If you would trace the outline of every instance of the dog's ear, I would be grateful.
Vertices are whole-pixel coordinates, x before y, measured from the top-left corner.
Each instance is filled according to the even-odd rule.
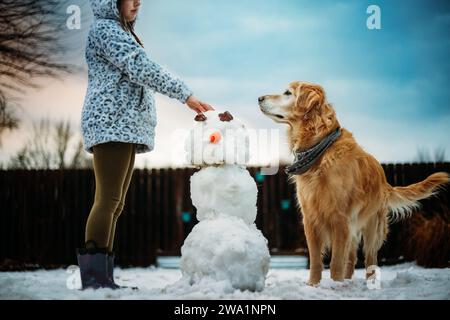
[[[321,106],[325,103],[325,93],[322,87],[318,85],[310,84],[303,84],[298,86],[296,90],[296,108],[300,110],[304,113],[308,113],[310,111],[315,108],[319,108]]]

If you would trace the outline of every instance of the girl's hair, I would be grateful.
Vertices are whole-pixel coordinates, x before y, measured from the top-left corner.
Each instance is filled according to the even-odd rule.
[[[137,42],[143,47],[144,47],[142,42],[139,37],[138,37],[134,31],[135,20],[133,21],[126,21],[126,20],[121,10],[121,6],[122,0],[117,0],[117,7],[119,11],[120,18],[120,22],[122,27],[125,31],[130,32],[134,37]]]

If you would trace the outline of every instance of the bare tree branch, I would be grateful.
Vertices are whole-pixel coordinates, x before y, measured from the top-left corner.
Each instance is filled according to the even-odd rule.
[[[11,109],[10,104],[7,103],[5,98],[2,92],[0,90],[0,136],[7,130],[12,130],[17,128],[18,127],[18,123],[19,121],[15,114],[14,110]],[[0,148],[1,146],[1,140],[0,138]]]
[[[18,119],[14,117],[12,106],[7,104],[9,100],[27,87],[39,87],[36,81],[38,77],[58,77],[65,73],[73,71],[77,68],[61,61],[65,51],[61,41],[61,36],[64,31],[66,17],[63,13],[67,1],[47,0],[1,0],[0,5],[0,138],[5,129],[13,129],[17,127]]]
[[[428,149],[424,147],[418,148],[417,153],[415,160],[415,161],[420,163],[433,162],[444,162],[446,159],[445,153],[445,148],[441,146],[441,147],[436,148],[434,151],[434,156],[430,153]]]
[[[68,148],[68,145],[71,134],[70,121],[67,121],[65,124],[62,120],[62,122],[59,122],[56,126],[56,134],[55,139],[57,151],[57,155],[58,167],[60,168],[64,168],[66,167],[65,162],[65,158],[66,152]]]
[[[70,121],[60,121],[52,126],[50,119],[45,119],[33,124],[33,131],[31,137],[17,153],[17,154],[11,157],[7,166],[10,169],[43,169],[92,168],[92,160],[87,155],[83,148],[83,144],[81,139],[74,141],[74,134],[71,128]]]

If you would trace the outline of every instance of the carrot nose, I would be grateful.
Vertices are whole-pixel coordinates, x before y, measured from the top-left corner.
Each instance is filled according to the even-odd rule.
[[[215,131],[217,132],[213,132],[210,136],[210,142],[213,143],[217,143],[219,142],[221,138],[221,134],[220,131]]]

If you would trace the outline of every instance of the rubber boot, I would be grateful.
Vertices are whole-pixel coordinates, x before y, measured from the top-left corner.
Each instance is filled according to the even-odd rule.
[[[78,266],[79,264],[82,286],[82,290],[90,288],[95,289],[102,288],[106,288],[117,289],[116,285],[112,282],[108,276],[108,255],[106,250],[92,249],[78,249],[77,252]]]

